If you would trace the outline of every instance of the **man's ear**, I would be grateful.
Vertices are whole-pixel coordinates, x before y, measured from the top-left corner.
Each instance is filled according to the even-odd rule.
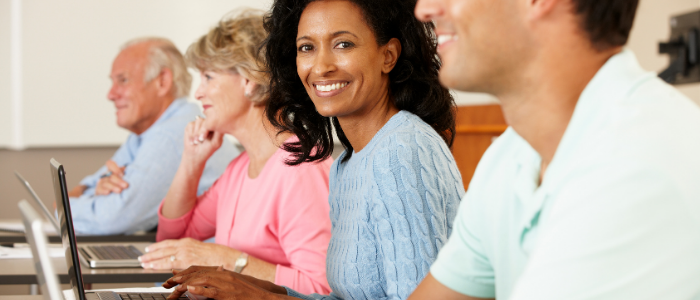
[[[173,75],[171,70],[167,68],[163,68],[160,73],[156,79],[158,95],[159,97],[163,97],[168,95],[171,91],[173,84]]]
[[[383,74],[388,74],[395,66],[401,53],[402,49],[400,41],[396,38],[393,38],[385,45],[381,47],[384,49],[384,64],[382,70]]]
[[[527,2],[528,15],[528,19],[533,20],[541,19],[547,16],[554,11],[556,7],[564,1],[572,1],[570,0],[526,0]]]

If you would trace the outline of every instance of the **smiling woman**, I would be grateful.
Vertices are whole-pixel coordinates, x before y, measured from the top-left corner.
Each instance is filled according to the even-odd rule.
[[[301,165],[325,159],[332,151],[332,129],[337,132],[345,151],[331,168],[329,201],[332,227],[326,262],[328,282],[332,290],[331,295],[305,295],[288,286],[284,287],[222,270],[199,268],[185,270],[167,282],[166,286],[179,285],[176,294],[186,291],[217,299],[271,299],[289,297],[308,299],[406,299],[427,273],[439,250],[450,234],[459,200],[464,192],[460,175],[449,149],[454,135],[454,102],[448,90],[440,86],[438,78],[439,65],[432,25],[419,22],[413,16],[414,0],[296,1],[276,0],[264,26],[269,33],[264,49],[271,79],[270,98],[266,110],[268,120],[279,129],[278,134],[296,134],[299,141],[287,141],[282,147],[291,153],[288,165]]]
[[[413,15],[414,1],[291,1],[276,1],[266,25],[269,34],[266,49],[271,78],[271,100],[266,111],[274,126],[301,136],[298,144],[287,144],[288,149],[298,157],[294,164],[330,156],[333,149],[332,130],[334,126],[341,143],[348,151],[344,159],[349,159],[355,149],[360,150],[366,142],[352,143],[346,133],[353,130],[351,123],[341,124],[343,119],[353,120],[354,112],[364,113],[370,111],[387,111],[393,108],[410,112],[429,124],[450,146],[454,136],[454,101],[448,90],[440,86],[438,78],[440,63],[437,57],[433,25],[419,22]],[[342,9],[316,12],[306,10],[308,4],[334,6]],[[300,22],[302,17],[308,20],[321,20],[325,22]],[[352,108],[343,105],[362,100],[368,103],[354,103]],[[351,26],[351,17],[362,26]],[[321,38],[319,29],[325,31],[326,36]],[[302,29],[316,34],[301,34]],[[314,28],[301,28],[307,23]],[[336,95],[333,101],[323,101]],[[352,110],[344,112],[341,107]],[[330,33],[329,28],[338,29]]]

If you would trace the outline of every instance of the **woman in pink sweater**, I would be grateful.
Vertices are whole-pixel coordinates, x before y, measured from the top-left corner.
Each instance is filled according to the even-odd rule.
[[[219,266],[309,293],[328,294],[330,290],[326,279],[325,262],[330,233],[328,176],[332,160],[288,166],[285,162],[293,158],[278,145],[296,141],[296,137],[290,134],[279,135],[264,116],[264,109],[268,95],[267,77],[260,66],[264,65],[257,51],[265,35],[260,14],[249,10],[233,18],[225,18],[206,35],[190,46],[186,54],[187,62],[201,71],[201,83],[194,96],[202,103],[206,119],[198,119],[188,125],[185,135],[185,146],[181,163],[168,193],[159,210],[158,243],[149,246],[146,254],[140,257],[143,267],[149,269],[183,269],[193,265]],[[225,133],[237,138],[246,150],[230,163],[224,174],[200,197],[196,196],[198,182],[207,160],[221,145]],[[215,235],[216,244],[200,242]]]

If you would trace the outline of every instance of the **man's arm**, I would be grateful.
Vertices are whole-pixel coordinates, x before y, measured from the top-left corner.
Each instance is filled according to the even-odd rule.
[[[93,195],[96,191],[97,186],[102,177],[110,171],[107,164],[105,164],[94,173],[83,178],[78,185],[71,190],[68,195],[72,198],[82,197],[87,192],[89,195]],[[113,162],[115,166],[124,166],[132,161],[133,153],[132,155],[131,150],[137,142],[134,140],[138,138],[132,134],[127,139],[125,143],[121,145],[108,161],[109,162]],[[120,169],[122,174],[124,169]]]
[[[79,197],[84,193],[87,188],[87,186],[85,185],[78,185],[68,192],[68,196],[71,197]]]
[[[430,300],[434,299],[451,300],[484,300],[487,298],[478,298],[465,295],[451,289],[442,284],[438,281],[429,273],[418,286],[408,299],[409,300]]]
[[[132,162],[128,164],[124,172],[124,180],[129,183],[129,187],[120,193],[112,193],[108,195],[97,195],[88,192],[77,198],[71,199],[71,207],[76,232],[86,234],[108,235],[113,234],[130,234],[137,231],[150,229],[157,224],[157,211],[159,204],[165,195],[176,171],[180,159],[182,142],[167,134],[153,136],[147,140],[143,140]]]

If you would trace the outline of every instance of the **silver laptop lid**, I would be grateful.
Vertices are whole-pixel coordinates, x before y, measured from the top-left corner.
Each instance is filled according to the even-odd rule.
[[[31,248],[38,281],[44,300],[63,300],[58,277],[50,258],[48,244],[48,240],[43,230],[43,220],[30,204],[25,200],[21,200],[18,205],[22,214],[26,238]]]
[[[14,173],[18,179],[27,190],[30,194],[35,202],[41,209],[41,210],[44,215],[50,222],[54,227],[57,233],[60,233],[60,227],[57,220],[54,216],[47,208],[35,192],[29,183],[16,171]]]

